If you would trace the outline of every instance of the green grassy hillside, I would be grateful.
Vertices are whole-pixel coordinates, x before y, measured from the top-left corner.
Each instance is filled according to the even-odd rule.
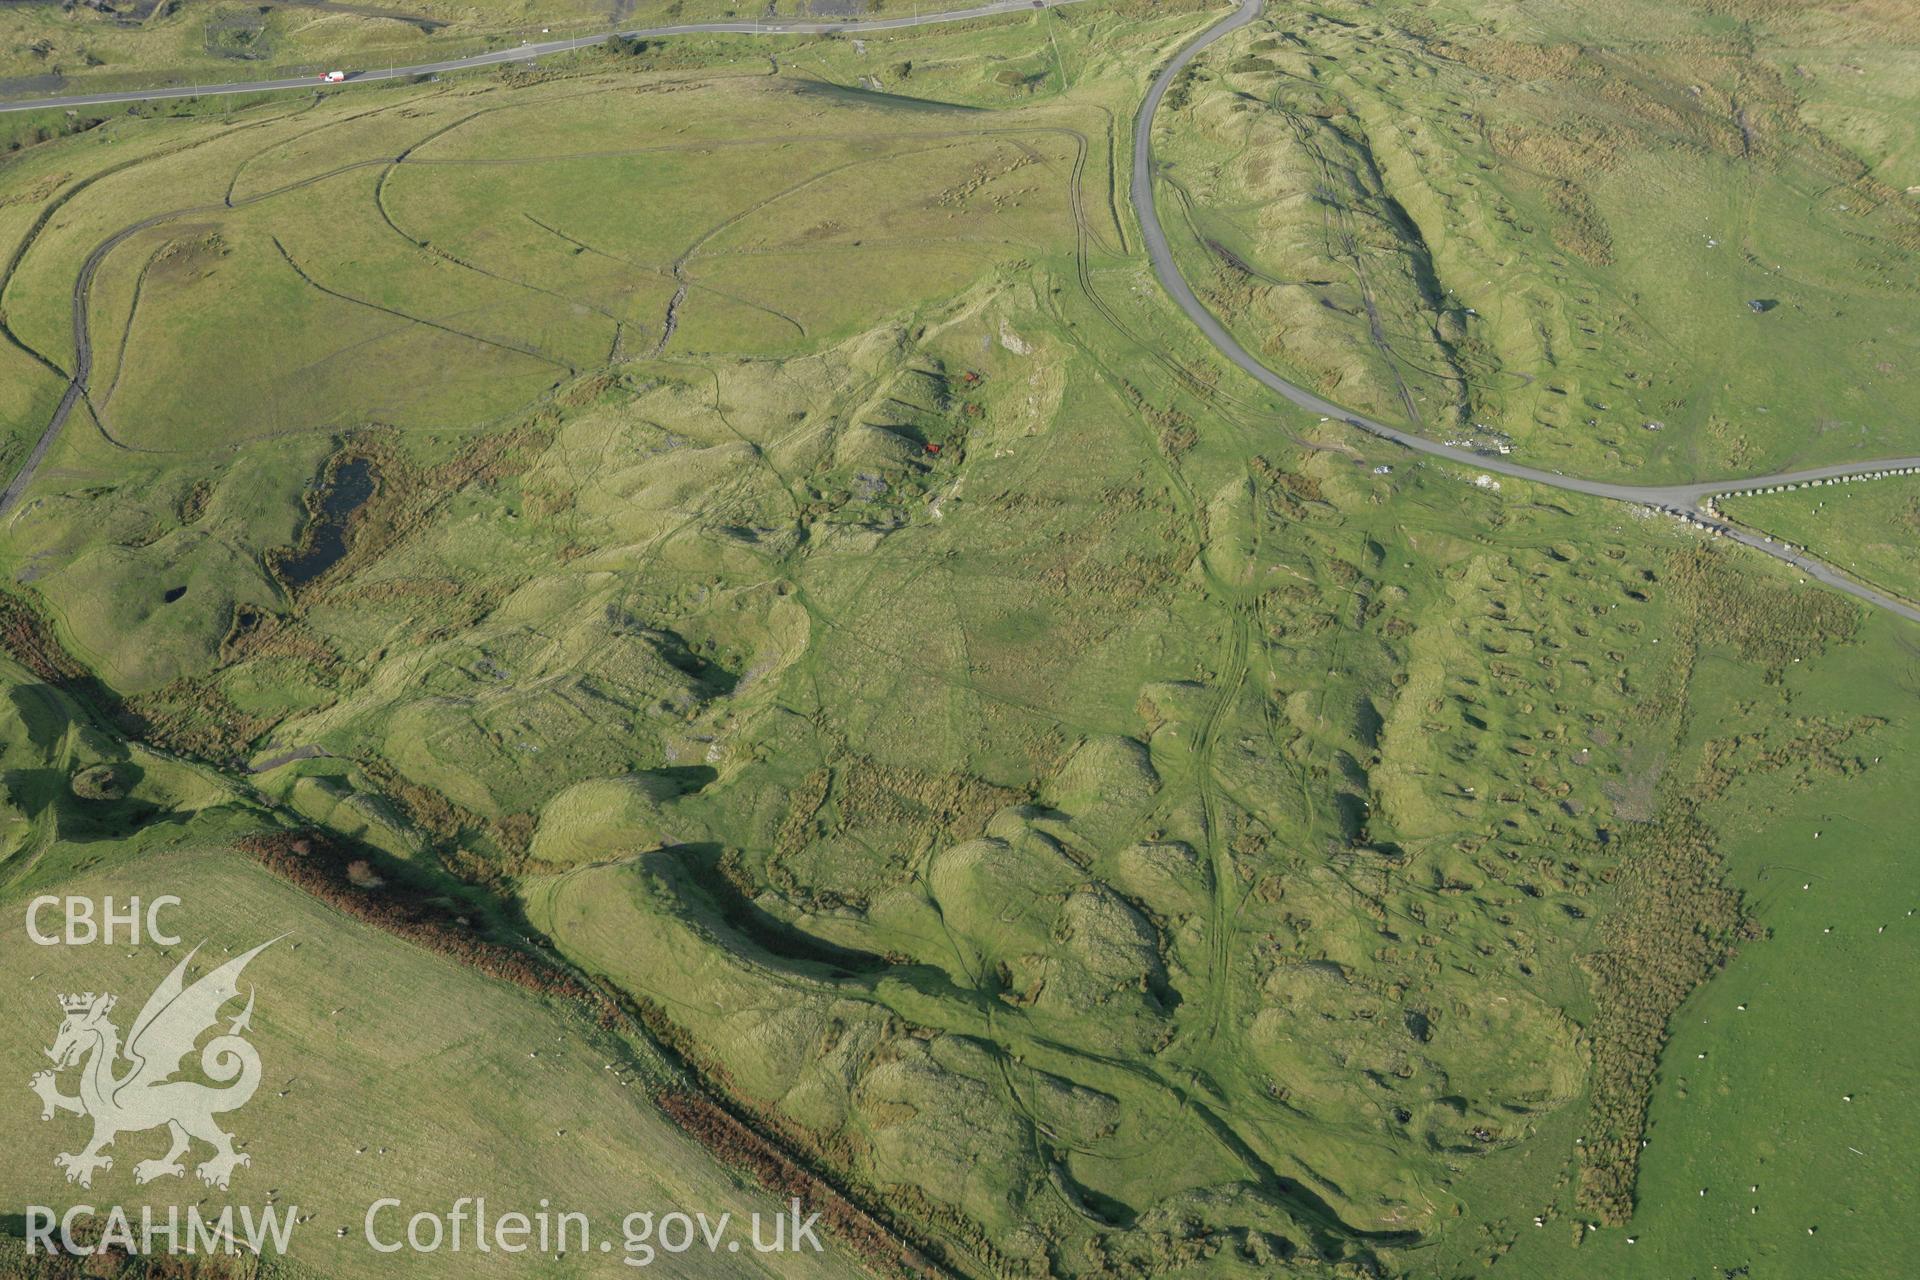
[[[317,1129],[261,1113],[286,1189],[328,1210],[368,1185],[321,1154],[355,1130],[355,1089],[389,1086],[424,1195],[469,1172],[503,1200],[552,1176],[591,1201],[702,1195],[723,1176],[605,1068],[629,1050],[689,1095],[722,1099],[788,1162],[868,1208],[839,1238],[918,1254],[930,1276],[1408,1276],[1684,1274],[1753,1265],[1877,1274],[1901,1249],[1899,1196],[1869,1193],[1902,1151],[1900,1029],[1900,780],[1915,729],[1906,628],[1755,554],[1640,510],[1429,461],[1274,403],[1216,357],[1153,283],[1125,192],[1128,126],[1152,66],[1216,15],[1180,5],[1095,5],[869,40],[690,42],[673,53],[112,122],[25,150],[0,173],[14,464],[87,349],[86,395],[0,526],[0,642],[50,695],[17,672],[0,837],[7,891],[152,875],[193,885],[213,921],[294,920],[261,999],[275,1052],[315,1054],[335,1006],[370,1019],[316,1070]],[[1896,100],[1743,81],[1791,39],[1838,50],[1879,12],[1727,15],[1679,8],[1628,48],[1636,7],[1274,11],[1175,90],[1162,129],[1183,260],[1252,347],[1358,407],[1452,433],[1486,422],[1539,464],[1651,477],[1904,447],[1876,392],[1827,431],[1819,402],[1903,385],[1858,363],[1912,339],[1901,261],[1907,204],[1836,213],[1909,159]],[[222,849],[264,826],[308,826],[623,1002],[624,1049],[579,1015],[324,909]],[[1780,309],[1744,306],[1773,236],[1804,257]],[[1837,121],[1881,149],[1872,175],[1835,178]],[[131,761],[125,797],[82,802],[73,774]],[[1716,248],[1655,224],[1707,210],[1736,226]],[[308,948],[327,959],[312,994],[291,979]],[[351,1268],[324,1231],[307,1266]]]
[[[1920,246],[1920,174],[1909,140],[1913,106],[1899,75],[1869,70],[1913,63],[1915,34],[1886,6],[1608,2],[1600,4],[1315,5],[1278,8],[1204,57],[1174,92],[1163,126],[1184,267],[1249,346],[1338,401],[1439,437],[1509,444],[1531,465],[1640,481],[1762,473],[1790,466],[1914,452],[1915,436],[1900,406],[1914,399],[1913,255]]]
[[[654,1047],[604,1030],[580,1004],[523,990],[369,924],[397,889],[367,875],[357,903],[326,904],[276,876],[236,846],[273,822],[247,795],[209,772],[119,739],[67,696],[8,662],[0,665],[0,723],[6,729],[0,814],[0,956],[9,975],[4,1015],[22,1038],[22,1066],[53,1042],[63,1016],[55,996],[78,991],[114,992],[121,1004],[114,1020],[125,1033],[148,994],[190,950],[199,949],[189,982],[241,950],[278,938],[244,975],[257,1000],[251,1028],[264,1073],[251,1104],[223,1119],[252,1163],[234,1171],[230,1203],[298,1210],[292,1248],[267,1271],[291,1276],[392,1274],[393,1261],[365,1243],[365,1212],[384,1196],[410,1207],[379,1219],[382,1240],[399,1235],[411,1211],[444,1209],[475,1190],[480,1168],[497,1210],[534,1212],[545,1201],[587,1214],[614,1241],[628,1212],[700,1207],[711,1215],[779,1212],[780,1198],[749,1188],[653,1106],[665,1070]],[[166,1132],[122,1133],[110,1150],[115,1162],[85,1189],[65,1183],[52,1157],[84,1146],[89,1124],[64,1113],[45,1123],[25,1089],[5,1128],[13,1155],[0,1187],[12,1224],[26,1205],[120,1204],[129,1212],[209,1201],[191,1174],[135,1186],[133,1165],[164,1154]],[[181,945],[38,947],[25,930],[28,902],[43,895],[118,901],[179,898],[159,919]],[[807,1253],[769,1261],[753,1255],[712,1260],[711,1274],[841,1275],[852,1264],[844,1255]],[[411,1257],[408,1275],[464,1274],[515,1268],[516,1260],[473,1256]],[[25,1265],[15,1225],[0,1234],[0,1262],[47,1275],[45,1260]],[[542,1275],[592,1274],[594,1259],[548,1260]],[[59,910],[41,914],[39,928],[58,934]]]

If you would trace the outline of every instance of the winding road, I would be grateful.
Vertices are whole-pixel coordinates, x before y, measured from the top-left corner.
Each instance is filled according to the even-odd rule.
[[[522,62],[606,43],[613,33],[599,32],[587,36],[535,43],[459,58],[406,66],[350,72],[345,80],[328,86],[313,76],[50,97],[0,102],[0,113],[287,90],[310,90],[405,79]],[[788,20],[700,22],[635,29],[616,33],[622,37],[641,40],[700,34],[795,35],[878,32],[1045,9],[1080,2],[1076,0],[993,0],[979,6],[882,19],[811,21]]]
[[[1235,11],[1182,47],[1154,78],[1134,122],[1130,197],[1139,217],[1152,268],[1163,288],[1219,353],[1263,385],[1295,405],[1419,453],[1533,484],[1654,509],[1784,561],[1813,579],[1907,619],[1920,623],[1920,608],[1863,584],[1798,548],[1728,522],[1713,506],[1715,496],[1920,468],[1920,456],[1831,465],[1757,477],[1650,486],[1585,479],[1522,465],[1501,454],[1442,443],[1341,407],[1288,380],[1251,355],[1196,295],[1176,264],[1157,208],[1152,136],[1156,112],[1173,81],[1206,48],[1259,18],[1266,0],[1244,0]],[[731,21],[639,28],[619,34],[630,38],[651,39],[694,34],[811,35],[886,31],[1051,8],[1079,0],[994,0],[976,7],[889,18],[841,21]],[[299,78],[76,95],[0,102],[0,113],[320,87],[313,78]],[[598,35],[527,44],[463,58],[351,74],[344,85],[380,82],[522,62],[600,44],[609,37]],[[78,335],[81,368],[28,460],[0,495],[0,517],[13,508],[83,391],[89,354],[83,335]],[[75,288],[81,291],[115,238],[90,257]]]
[[[308,77],[0,101],[0,113],[277,91],[335,88],[523,62],[604,43],[610,36],[598,35],[522,45],[510,49],[430,63],[351,73],[346,80],[329,85]],[[981,5],[892,18],[831,21],[742,21],[682,24],[638,29],[618,33],[629,39],[649,39],[695,34],[811,35],[887,31],[1053,8],[1080,0],[995,0]],[[93,358],[85,302],[94,276],[103,258],[132,234],[182,213],[175,210],[127,227],[91,252],[74,284],[74,339],[77,365],[47,427],[0,495],[0,519],[12,513],[79,401],[86,396]]]
[[[1654,508],[1780,559],[1823,583],[1918,623],[1920,609],[1856,581],[1800,549],[1731,524],[1713,512],[1711,498],[1751,490],[1920,467],[1920,456],[1827,466],[1758,477],[1658,486],[1641,486],[1576,478],[1514,462],[1504,455],[1445,444],[1345,409],[1284,378],[1250,354],[1197,296],[1178,268],[1157,210],[1152,136],[1155,113],[1172,83],[1197,55],[1222,38],[1256,21],[1266,0],[1244,0],[1238,9],[1182,48],[1156,75],[1135,120],[1130,197],[1140,220],[1152,267],[1162,286],[1208,340],[1229,361],[1293,404],[1412,450],[1477,469],[1562,490]]]

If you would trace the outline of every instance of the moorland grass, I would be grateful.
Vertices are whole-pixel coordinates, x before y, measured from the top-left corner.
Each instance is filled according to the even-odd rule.
[[[1801,109],[1838,79],[1796,61],[1800,40],[1849,52],[1904,38],[1868,14],[1811,35],[1790,9],[1770,10],[1756,22],[1753,52],[1733,49],[1711,6],[1614,4],[1555,12],[1542,30],[1481,24],[1477,6],[1448,6],[1422,18],[1333,5],[1275,12],[1206,55],[1160,123],[1182,267],[1247,344],[1325,395],[1442,438],[1511,443],[1534,464],[1646,482],[1911,452],[1915,441],[1898,405],[1912,396],[1912,274],[1898,267],[1920,242],[1909,177],[1880,177],[1820,126],[1836,119],[1868,132],[1868,154],[1899,155],[1900,97],[1888,83],[1850,93],[1854,114]],[[1449,52],[1438,62],[1422,51],[1437,39]]]
[[[1155,290],[1116,207],[1115,138],[1154,59],[1200,15],[1119,7],[889,46],[914,66],[858,93],[795,92],[789,77],[855,86],[880,55],[831,40],[796,47],[780,75],[635,69],[473,80],[194,122],[125,121],[103,136],[183,147],[131,169],[210,193],[215,210],[131,238],[102,263],[94,300],[122,382],[96,421],[77,417],[5,530],[4,561],[45,628],[10,628],[9,645],[60,636],[139,714],[147,739],[200,761],[275,763],[252,779],[275,804],[520,904],[561,956],[606,979],[740,1107],[975,1271],[1476,1274],[1496,1255],[1542,1277],[1605,1261],[1675,1204],[1675,1166],[1661,1165],[1692,1010],[1752,966],[1805,959],[1757,935],[1791,922],[1756,875],[1764,840],[1741,815],[1838,798],[1912,730],[1904,705],[1855,707],[1899,633],[1767,562],[1627,509],[1415,461],[1272,405],[1222,368]],[[91,247],[173,197],[113,176],[75,194],[27,251],[5,297],[22,333],[58,351],[74,274]],[[302,584],[272,570],[306,540],[314,487],[354,459],[378,471],[337,566]],[[257,432],[299,354],[340,415],[278,437]],[[1235,115],[1198,81],[1170,139],[1171,176],[1199,197],[1197,115]],[[1393,163],[1348,183],[1375,236],[1395,233]],[[214,369],[213,335],[234,335],[231,378],[170,385],[167,368]],[[1825,1075],[1753,1094],[1812,1118]],[[82,137],[35,158],[62,173],[113,147]],[[1732,1137],[1704,1144],[1716,1183],[1750,1158]],[[1885,997],[1878,980],[1832,995],[1836,1019]],[[1843,1258],[1877,1258],[1892,1235],[1874,1228]],[[1575,1219],[1609,1224],[1576,1253]],[[1531,295],[1576,313],[1573,288]],[[1781,1029],[1753,1042],[1758,1076]]]

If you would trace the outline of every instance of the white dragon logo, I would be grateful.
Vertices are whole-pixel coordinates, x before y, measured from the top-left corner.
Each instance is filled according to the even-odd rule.
[[[65,1016],[48,1056],[56,1065],[31,1077],[30,1086],[43,1102],[43,1121],[62,1111],[93,1118],[93,1138],[82,1151],[54,1157],[69,1181],[88,1188],[96,1170],[112,1169],[112,1158],[102,1153],[118,1135],[167,1125],[172,1145],[164,1157],[137,1162],[134,1179],[140,1184],[186,1172],[180,1160],[195,1138],[215,1148],[212,1156],[195,1167],[199,1178],[213,1188],[227,1189],[234,1167],[251,1163],[248,1155],[234,1151],[231,1136],[215,1123],[214,1116],[235,1110],[252,1098],[262,1077],[258,1052],[241,1034],[249,1028],[255,998],[250,987],[246,1007],[201,1051],[200,1066],[206,1076],[226,1087],[172,1079],[200,1036],[217,1022],[220,1009],[238,996],[237,979],[247,963],[270,945],[272,940],[224,963],[188,987],[183,978],[197,946],[154,991],[135,1020],[122,1050],[119,1029],[107,1018],[117,999],[109,993],[60,996]],[[57,1075],[84,1060],[77,1096],[60,1093]],[[132,1065],[122,1075],[115,1072],[122,1056]]]

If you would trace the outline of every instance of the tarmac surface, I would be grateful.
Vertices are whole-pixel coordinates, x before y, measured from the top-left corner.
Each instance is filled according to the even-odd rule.
[[[1920,456],[1843,463],[1769,475],[1650,486],[1587,479],[1527,466],[1497,452],[1447,444],[1348,410],[1284,378],[1250,354],[1199,299],[1178,269],[1157,211],[1152,135],[1154,117],[1173,80],[1207,47],[1258,19],[1266,0],[1244,0],[1236,10],[1183,47],[1156,75],[1135,119],[1130,195],[1140,220],[1153,272],[1173,300],[1224,358],[1296,406],[1419,453],[1496,475],[1590,496],[1639,505],[1687,522],[1786,562],[1816,580],[1907,619],[1920,623],[1920,608],[1857,581],[1801,549],[1733,524],[1713,511],[1711,499],[1722,494],[1920,468]],[[618,34],[639,40],[718,32],[767,36],[884,31],[1052,8],[1079,0],[994,0],[976,7],[881,19],[809,21],[787,20],[692,23],[635,29]],[[0,101],[0,113],[322,87],[318,78],[297,78]],[[527,61],[603,43],[609,36],[597,33],[430,63],[353,72],[330,88],[405,79]],[[42,438],[0,497],[0,517],[13,508],[82,393],[89,354],[82,337],[81,375],[74,379]],[[84,288],[108,244],[89,259],[75,290]]]
[[[1299,407],[1422,454],[1454,462],[1487,474],[1508,477],[1571,492],[1650,507],[1787,562],[1821,582],[1918,623],[1920,609],[1863,584],[1797,548],[1737,526],[1709,511],[1708,500],[1718,495],[1827,479],[1920,468],[1920,456],[1838,464],[1763,476],[1649,486],[1585,479],[1524,465],[1499,452],[1450,445],[1356,413],[1283,378],[1248,352],[1198,297],[1179,270],[1158,213],[1155,188],[1157,170],[1152,151],[1152,121],[1173,80],[1207,47],[1258,19],[1265,0],[1245,0],[1238,9],[1182,48],[1156,75],[1135,119],[1130,197],[1138,215],[1154,273],[1170,296],[1222,356],[1271,390]]]

